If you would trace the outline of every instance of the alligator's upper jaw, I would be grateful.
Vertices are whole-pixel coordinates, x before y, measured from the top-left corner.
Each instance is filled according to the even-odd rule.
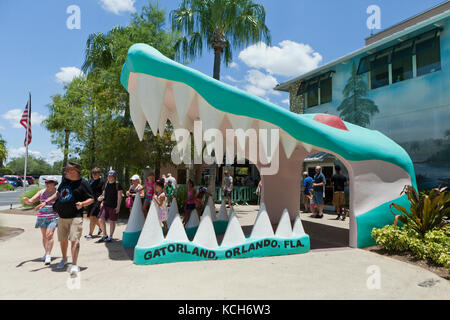
[[[287,158],[290,158],[294,150],[299,144],[310,152],[313,147],[306,143],[297,140],[280,128],[266,121],[224,112],[213,107],[200,95],[192,88],[183,83],[163,79],[144,74],[130,72],[128,89],[130,98],[130,114],[138,136],[142,140],[147,121],[154,135],[164,132],[167,120],[171,122],[175,129],[184,128],[192,132],[194,131],[194,121],[201,121],[202,134],[209,129],[219,129],[222,133],[222,138],[226,138],[226,129],[241,129],[245,131],[252,128],[256,130],[263,129],[279,129],[280,140]],[[266,160],[270,160],[278,146],[278,139],[275,140],[275,145],[268,146],[269,139],[260,139]],[[237,147],[241,146],[238,139]]]

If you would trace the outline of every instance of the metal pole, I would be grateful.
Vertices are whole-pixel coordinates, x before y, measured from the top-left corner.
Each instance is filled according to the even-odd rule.
[[[30,122],[29,124],[30,117],[31,95],[30,91],[29,93],[29,98],[27,106],[28,111],[27,118],[26,140],[26,151],[25,158],[24,175],[23,180],[24,194],[26,191],[26,185],[27,181],[26,179],[27,167],[28,149],[29,132],[29,128]]]

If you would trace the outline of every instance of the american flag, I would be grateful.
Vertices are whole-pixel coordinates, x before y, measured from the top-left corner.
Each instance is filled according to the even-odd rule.
[[[27,147],[31,142],[32,137],[31,126],[31,94],[29,94],[29,99],[26,106],[21,118],[20,123],[27,131],[26,136],[25,134],[24,146]],[[27,135],[28,132],[28,136]],[[28,141],[27,140],[28,137]]]

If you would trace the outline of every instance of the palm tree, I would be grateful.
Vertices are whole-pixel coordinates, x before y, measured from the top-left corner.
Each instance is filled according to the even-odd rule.
[[[205,41],[209,50],[214,49],[214,68],[213,77],[220,81],[220,67],[222,55],[227,66],[232,60],[232,48],[246,46],[262,41],[269,45],[271,44],[269,28],[265,25],[265,10],[263,6],[250,0],[184,0],[178,9],[170,13],[172,29],[175,32],[185,33],[178,40],[175,45],[177,54],[177,58],[188,59],[194,59],[202,54]]]
[[[182,34],[175,45],[176,58],[183,60],[192,60],[201,55],[205,43],[207,50],[214,50],[214,61],[213,78],[220,80],[220,72],[221,62],[223,57],[226,66],[232,62],[232,49],[237,48],[264,41],[267,45],[271,44],[270,32],[265,23],[265,10],[263,6],[250,0],[183,0],[179,8],[170,13],[172,31]],[[214,195],[216,174],[216,165],[211,165],[208,191]]]
[[[3,166],[3,164],[7,157],[7,153],[6,142],[2,137],[0,133],[0,168],[4,167]]]

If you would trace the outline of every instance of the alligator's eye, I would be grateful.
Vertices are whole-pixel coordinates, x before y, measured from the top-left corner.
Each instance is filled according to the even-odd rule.
[[[327,125],[338,129],[349,131],[347,127],[346,127],[344,123],[338,116],[334,115],[320,114],[318,114],[312,119],[316,121]]]

